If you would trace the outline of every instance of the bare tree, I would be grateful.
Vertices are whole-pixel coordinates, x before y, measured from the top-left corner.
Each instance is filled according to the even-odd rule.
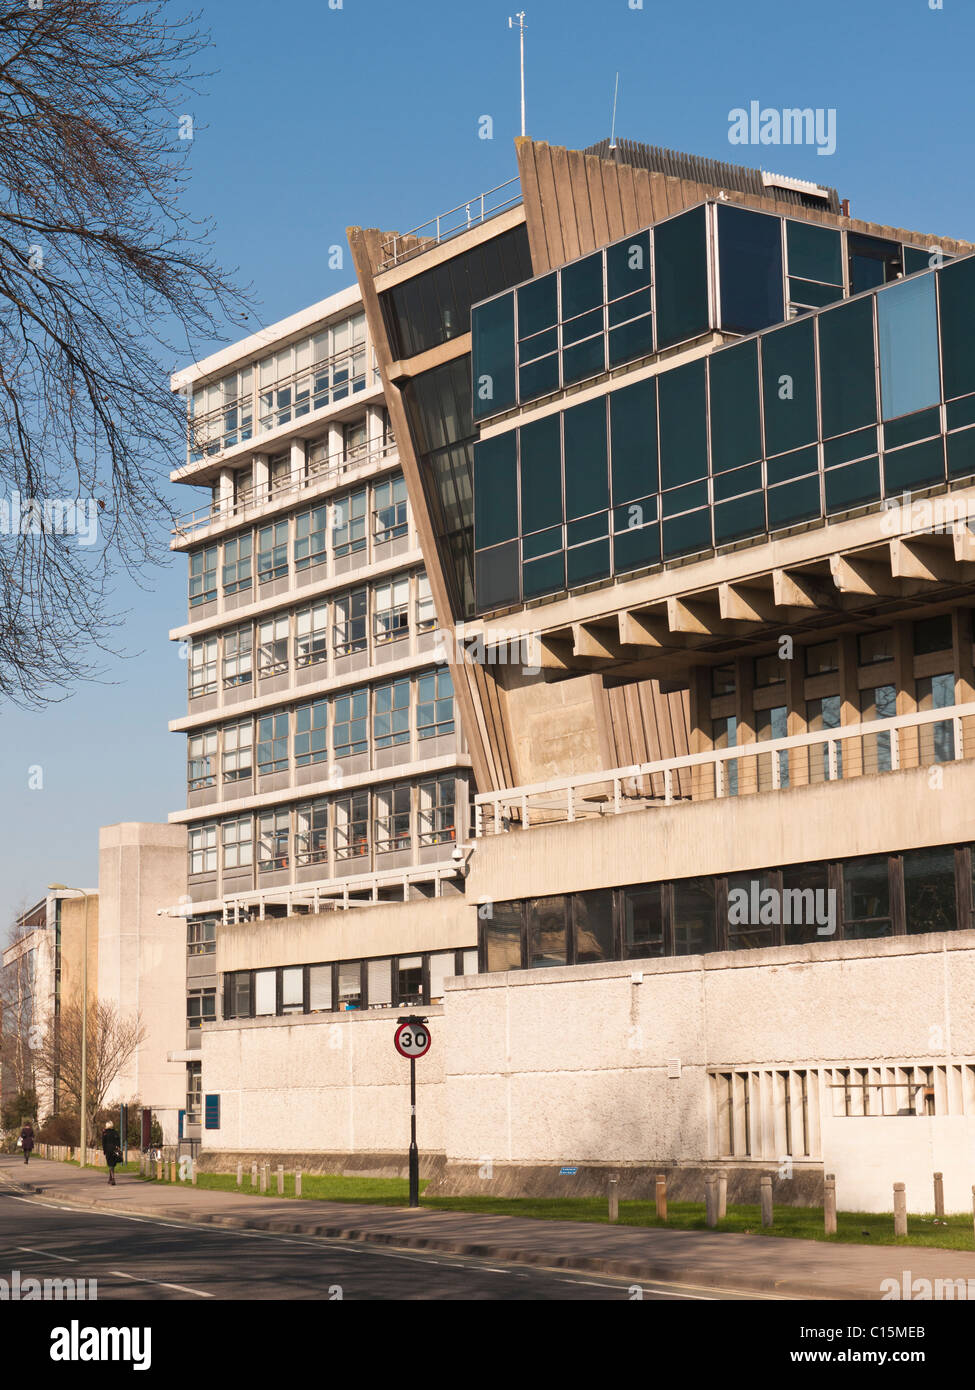
[[[170,0],[0,0],[0,696],[28,705],[65,697],[75,680],[97,674],[91,648],[107,650],[115,620],[106,605],[111,577],[121,564],[133,572],[163,553],[161,519],[172,515],[160,490],[165,470],[185,439],[185,404],[168,389],[168,377],[177,356],[193,355],[195,341],[221,337],[221,322],[242,317],[242,300],[210,254],[210,223],[193,219],[182,206],[193,131],[194,61],[210,42],[192,16],[176,18]]]
[[[113,1003],[98,1001],[89,1003],[87,1025],[87,1104],[89,1133],[94,1133],[94,1120],[117,1076],[146,1037],[146,1031],[137,1015],[122,1017]],[[59,1087],[62,1111],[73,1107],[80,1115],[82,1090],[81,1048],[82,1044],[82,1011],[79,1003],[62,1007],[58,1020],[45,1031],[36,1054],[36,1065],[39,1072]]]

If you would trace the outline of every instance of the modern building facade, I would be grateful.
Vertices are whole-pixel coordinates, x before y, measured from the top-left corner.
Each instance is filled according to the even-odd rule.
[[[975,308],[972,244],[852,219],[834,190],[626,143],[582,153],[520,139],[517,183],[409,235],[349,228],[362,308],[398,455],[477,788],[455,945],[478,948],[478,977],[461,957],[431,1020],[427,1146],[440,1156],[447,1183],[537,1183],[566,1163],[631,1170],[634,1182],[665,1166],[695,1182],[710,1164],[732,1168],[743,1192],[772,1170],[780,1200],[811,1200],[827,1171],[836,1171],[841,1204],[889,1209],[891,1182],[942,1171],[956,1208],[968,1207],[975,1080],[973,848],[968,815],[975,741],[975,538],[967,523],[975,492],[975,363],[968,330]],[[204,1146],[219,1157],[274,1143],[269,1107],[290,1075],[308,1107],[292,1146],[308,1154],[393,1155],[401,1144],[401,1076],[367,993],[357,1019],[322,1005],[313,927],[292,917],[258,931],[239,921],[216,945],[227,1006],[202,1038],[225,1119]],[[258,963],[269,971],[261,1023],[248,1003]]]
[[[200,1026],[218,1016],[216,937],[223,924],[311,915],[322,927],[311,983],[293,969],[280,978],[253,968],[225,984],[218,1010],[225,1016],[263,1017],[313,1006],[348,1009],[424,1000],[457,965],[453,948],[474,947],[477,933],[428,940],[406,933],[399,954],[376,961],[365,931],[349,959],[333,914],[375,903],[439,900],[462,890],[461,866],[453,851],[466,840],[473,791],[468,754],[449,669],[438,654],[436,614],[359,292],[350,288],[209,358],[173,379],[189,400],[188,458],[173,479],[211,490],[207,504],[179,524],[172,545],[189,559],[188,620],[171,634],[188,660],[188,713],[171,725],[187,738],[187,808],[171,818],[187,827],[187,1138],[198,1138],[201,1115]],[[445,962],[427,959],[434,946],[451,948]]]

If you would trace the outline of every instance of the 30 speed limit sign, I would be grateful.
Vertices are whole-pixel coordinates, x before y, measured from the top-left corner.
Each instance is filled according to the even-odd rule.
[[[398,1052],[406,1058],[415,1059],[424,1056],[431,1046],[431,1038],[428,1028],[423,1024],[404,1023],[399,1025],[394,1036],[394,1044]]]

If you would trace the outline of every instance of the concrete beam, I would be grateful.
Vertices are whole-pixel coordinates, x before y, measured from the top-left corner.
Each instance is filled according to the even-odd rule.
[[[617,614],[620,640],[622,645],[663,649],[673,649],[682,645],[681,639],[675,636],[664,619],[650,614],[623,610]]]
[[[975,533],[964,523],[956,522],[953,528],[953,547],[954,559],[959,563],[975,562]]]
[[[670,596],[667,600],[667,616],[668,624],[672,632],[712,636],[737,635],[738,629],[735,624],[723,620],[717,606],[704,599],[696,598],[678,599]]]
[[[890,574],[885,566],[858,556],[834,554],[830,558],[831,577],[838,591],[843,594],[854,594],[872,597],[886,596],[899,597],[903,591],[902,583]]]
[[[590,624],[576,623],[572,625],[572,650],[574,656],[606,660],[620,660],[624,654],[620,642],[616,640],[608,629],[596,627]]]
[[[798,571],[775,569],[773,573],[773,593],[775,604],[782,607],[835,610],[841,606],[835,588],[814,576],[804,574]]]
[[[781,621],[782,613],[777,607],[771,595],[754,587],[736,585],[726,582],[719,585],[719,610],[721,619],[752,623],[772,623]]]
[[[898,538],[890,541],[891,572],[894,577],[924,581],[930,583],[960,583],[961,575],[953,552],[934,544]]]

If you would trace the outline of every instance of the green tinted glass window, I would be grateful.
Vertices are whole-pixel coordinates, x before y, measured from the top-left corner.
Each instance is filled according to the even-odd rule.
[[[939,286],[944,398],[949,399],[975,391],[975,337],[972,333],[972,324],[975,320],[975,257],[966,257],[938,272]]]
[[[781,222],[779,218],[730,205],[718,205],[718,235],[721,317],[722,328],[749,334],[783,320],[783,295]]]
[[[519,367],[519,389],[521,401],[525,401],[559,390],[559,359],[557,353]]]
[[[556,414],[524,426],[520,431],[521,530],[525,534],[562,524],[562,489],[560,416]]]
[[[637,358],[650,355],[653,351],[653,325],[651,316],[647,315],[611,330],[609,334],[609,366],[614,367]]]
[[[557,295],[557,273],[553,272],[530,282],[517,290],[518,319],[518,339],[523,339],[555,325],[558,318]]]
[[[606,398],[602,397],[567,410],[564,415],[565,493],[567,519],[572,519],[608,508],[609,502],[606,417]]]
[[[889,497],[905,490],[930,485],[945,480],[945,458],[944,439],[939,437],[884,455],[885,492]]]
[[[656,297],[658,347],[673,344],[706,332],[710,324],[705,207],[701,206],[662,223],[654,229],[654,277]]]
[[[474,445],[474,523],[476,548],[481,549],[516,536],[518,531],[517,498],[516,431],[509,432],[480,442]]]
[[[607,297],[611,302],[650,285],[650,237],[648,231],[642,231],[607,248],[606,255],[607,277]]]
[[[570,589],[608,576],[610,571],[609,552],[609,539],[604,539],[566,551],[566,586]]]
[[[876,457],[858,462],[847,464],[825,472],[825,489],[826,511],[830,513],[850,509],[880,498],[879,462]]]
[[[819,353],[822,402],[822,425],[824,438],[844,433],[874,423],[877,418],[873,318],[873,297],[867,297],[823,313],[819,317]]]
[[[605,370],[605,342],[602,333],[583,342],[564,348],[562,356],[564,385],[567,385],[598,374]]]
[[[613,500],[616,505],[656,491],[658,487],[656,381],[650,379],[610,394],[610,417]]]
[[[790,275],[841,287],[843,283],[842,248],[842,235],[840,231],[806,222],[786,220],[788,271]]]
[[[661,486],[667,488],[707,476],[706,362],[702,359],[661,374],[658,378]]]
[[[819,474],[768,489],[767,499],[768,526],[770,531],[790,526],[821,515],[820,486]]]
[[[758,351],[757,339],[717,352],[709,357],[712,470],[716,474],[760,458],[762,451],[759,400]]]
[[[681,554],[690,553],[711,548],[711,514],[708,508],[695,512],[691,512],[663,522],[663,552],[665,559]]]
[[[598,252],[588,257],[565,267],[560,271],[562,304],[561,315],[563,322],[577,315],[601,305],[603,301],[603,266],[602,253]]]
[[[565,588],[565,555],[561,551],[543,558],[527,561],[523,567],[523,592],[525,600]]]
[[[511,407],[515,401],[514,319],[514,294],[508,294],[477,307],[472,313],[473,412],[475,418],[480,418]]]
[[[763,533],[766,528],[764,492],[757,492],[750,495],[714,505],[714,536],[716,545],[722,545],[743,537]]]
[[[765,423],[765,445],[767,456],[782,453],[812,442],[817,439],[816,384],[814,349],[814,329],[812,320],[800,320],[782,329],[762,335],[761,344],[763,396]]]
[[[518,602],[518,541],[512,541],[488,550],[475,552],[475,582],[477,606],[481,611]]]
[[[878,332],[883,419],[892,419],[929,407],[940,400],[940,387],[935,289],[935,277],[931,274],[898,283],[877,294]]]

